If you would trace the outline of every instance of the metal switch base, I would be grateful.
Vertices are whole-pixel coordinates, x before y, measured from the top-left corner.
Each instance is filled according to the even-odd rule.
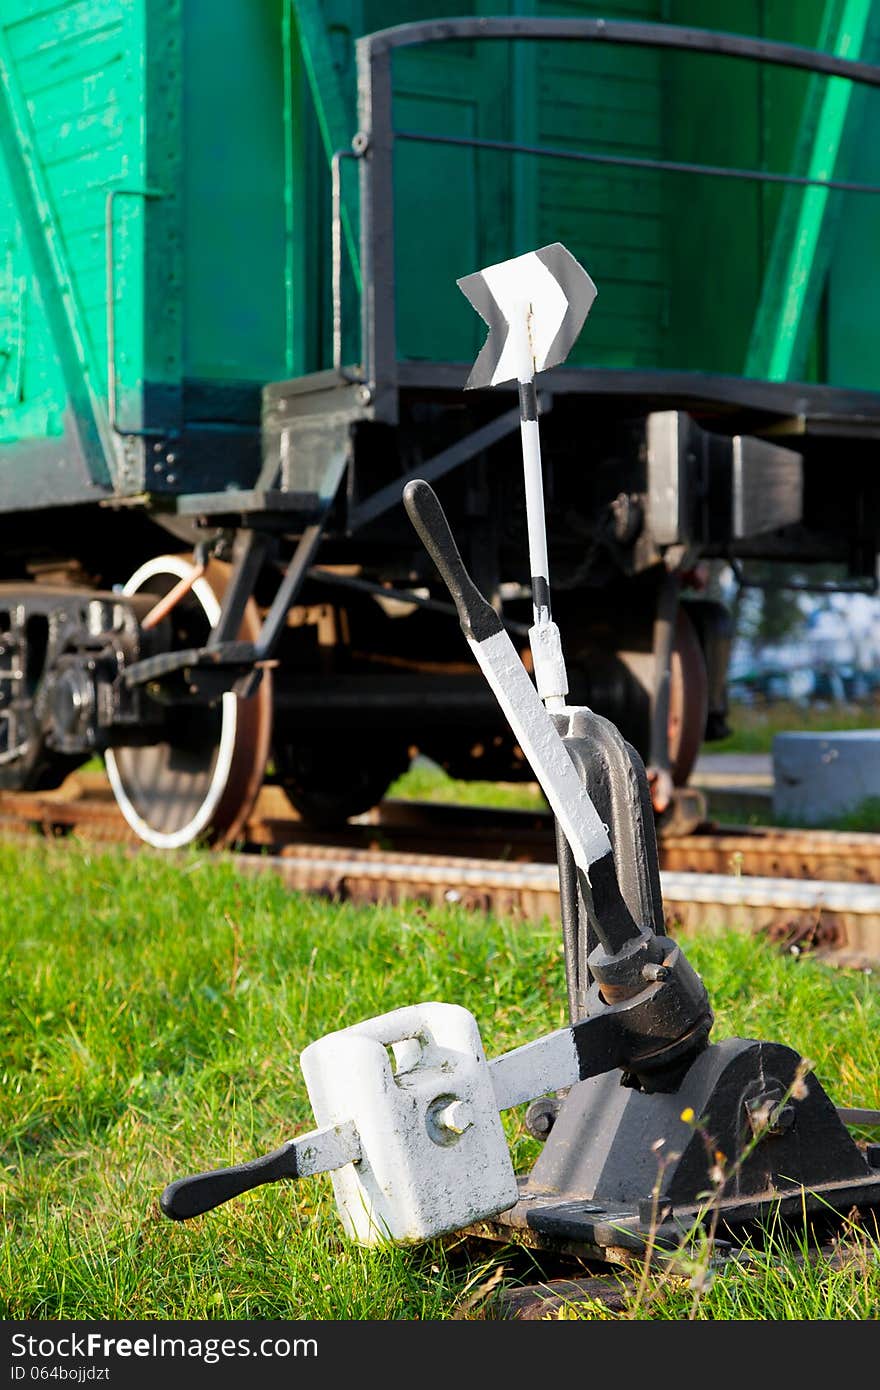
[[[520,1180],[517,1205],[493,1220],[472,1229],[474,1234],[565,1254],[612,1260],[644,1253],[648,1240],[660,1252],[676,1249],[717,1212],[721,1247],[776,1214],[800,1219],[804,1213],[823,1220],[836,1213],[880,1205],[880,1156],[877,1146],[861,1149],[840,1119],[830,1099],[813,1075],[804,1077],[805,1096],[797,1100],[800,1055],[782,1044],[734,1038],[708,1046],[694,1061],[676,1092],[648,1095],[622,1086],[615,1071],[575,1084],[563,1100],[544,1147],[528,1177]],[[713,1182],[713,1167],[726,1177],[720,1186]]]

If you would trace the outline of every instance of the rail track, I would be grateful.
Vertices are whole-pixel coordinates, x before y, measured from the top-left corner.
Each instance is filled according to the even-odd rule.
[[[548,812],[503,810],[390,800],[340,830],[317,833],[298,820],[278,787],[265,786],[234,853],[242,871],[276,872],[295,890],[361,901],[399,901],[413,898],[511,914],[530,921],[559,914],[553,827]],[[708,823],[690,835],[661,837],[660,856],[663,895],[670,929],[686,932],[735,926],[759,932],[796,951],[810,950],[841,965],[868,968],[880,963],[880,835],[756,827],[738,828]],[[141,845],[118,811],[105,777],[99,773],[77,773],[56,792],[0,795],[0,836],[30,833]]]

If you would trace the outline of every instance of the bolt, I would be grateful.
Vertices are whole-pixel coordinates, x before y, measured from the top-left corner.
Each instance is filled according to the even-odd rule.
[[[776,1092],[762,1094],[746,1102],[746,1109],[750,1126],[756,1137],[772,1136],[777,1137],[783,1135],[791,1129],[795,1121],[795,1108],[791,1103],[780,1104],[780,1094]]]
[[[534,1138],[544,1140],[548,1137],[555,1123],[561,1105],[557,1098],[541,1097],[532,1102],[528,1107],[525,1116],[525,1127]]]
[[[642,967],[642,975],[645,980],[653,982],[655,981],[660,982],[665,980],[669,977],[670,971],[665,965],[649,962]]]
[[[418,1064],[424,1047],[418,1038],[401,1039],[391,1045],[394,1061],[394,1068],[397,1075],[403,1074],[413,1069]]]
[[[782,1135],[791,1129],[795,1120],[795,1107],[791,1104],[784,1105],[775,1107],[770,1116],[769,1133],[776,1135]]]
[[[360,404],[365,405],[370,405],[373,399],[373,394],[371,388],[365,385],[361,385],[357,390],[357,398]]]
[[[460,1135],[473,1125],[473,1118],[470,1106],[462,1100],[453,1100],[436,1114],[436,1122],[439,1127]]]

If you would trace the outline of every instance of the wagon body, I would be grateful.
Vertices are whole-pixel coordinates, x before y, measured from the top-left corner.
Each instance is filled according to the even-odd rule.
[[[6,511],[116,496],[161,498],[251,486],[259,470],[260,393],[264,385],[329,368],[333,360],[330,156],[349,149],[359,124],[354,43],[361,34],[443,14],[443,5],[327,0],[326,4],[197,0],[5,0],[0,9],[2,156],[0,165],[0,505]],[[467,363],[480,347],[480,325],[453,285],[477,265],[559,238],[588,264],[601,294],[570,365],[614,371],[679,372],[880,391],[877,308],[880,298],[880,198],[688,171],[694,164],[868,183],[880,180],[880,100],[846,82],[722,57],[561,39],[484,42],[472,39],[400,49],[394,57],[394,352],[401,363]],[[759,0],[713,8],[713,23],[856,58],[873,52],[877,5],[812,0],[797,7]],[[363,285],[354,161],[342,161],[339,352],[347,365],[360,366]],[[604,6],[605,16],[687,25],[702,18],[698,4]],[[590,14],[591,5],[562,6],[568,19]],[[561,12],[537,5],[537,18]]]
[[[608,714],[655,769],[665,760],[684,783],[702,739],[725,731],[725,616],[706,602],[677,604],[701,558],[832,564],[837,582],[873,585],[880,542],[880,0],[729,1],[712,6],[712,32],[697,0],[614,0],[597,20],[584,2],[467,6],[451,20],[434,0],[0,0],[0,583],[0,648],[0,786],[52,785],[93,750],[111,753],[137,801],[154,744],[171,747],[160,818],[172,818],[179,758],[202,749],[190,790],[203,830],[210,806],[229,803],[214,762],[235,743],[181,708],[247,696],[270,658],[277,663],[248,761],[229,782],[254,790],[268,746],[295,804],[371,805],[417,746],[461,776],[527,775],[489,693],[461,659],[460,633],[400,503],[408,477],[436,481],[473,574],[522,638],[530,617],[516,391],[463,391],[485,330],[454,282],[481,267],[559,240],[590,270],[600,294],[569,360],[538,381],[554,606],[566,634],[572,700]],[[168,624],[152,611],[188,572],[194,546],[232,567],[196,612],[196,587]],[[680,694],[673,718],[662,694],[671,685]],[[223,824],[241,826],[246,795]]]
[[[215,486],[246,479],[257,465],[254,429],[259,419],[259,386],[284,368],[285,252],[280,6],[185,4],[172,0],[89,0],[64,5],[14,0],[0,8],[0,64],[3,72],[0,213],[5,268],[0,320],[7,355],[0,390],[0,491],[4,511],[93,500],[101,494],[162,496],[182,483]],[[211,20],[222,11],[222,33]]]

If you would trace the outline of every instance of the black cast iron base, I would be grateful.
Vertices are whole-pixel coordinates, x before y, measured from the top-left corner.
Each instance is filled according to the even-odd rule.
[[[518,1204],[491,1221],[472,1228],[472,1234],[590,1258],[614,1259],[643,1253],[649,1240],[658,1251],[675,1249],[717,1212],[718,1248],[775,1214],[787,1219],[880,1208],[880,1145],[858,1146],[815,1077],[807,1074],[798,1085],[799,1054],[781,1044],[734,1038],[710,1045],[695,1059],[676,1092],[646,1094],[621,1086],[618,1071],[575,1084],[562,1102],[548,1138],[529,1176],[521,1180]],[[726,1175],[720,1187],[713,1183],[712,1168]]]

